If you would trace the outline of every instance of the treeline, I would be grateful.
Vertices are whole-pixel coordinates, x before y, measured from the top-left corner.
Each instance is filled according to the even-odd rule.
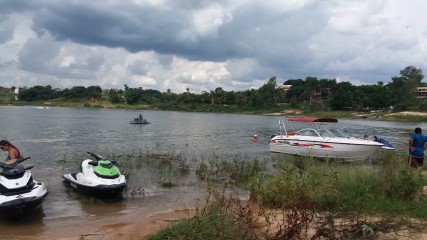
[[[283,108],[283,105],[295,108],[302,108],[307,111],[336,110],[349,110],[386,109],[392,106],[396,111],[409,110],[427,110],[427,104],[422,98],[418,98],[417,87],[427,85],[421,81],[424,77],[421,70],[411,65],[400,71],[400,76],[392,77],[388,84],[380,83],[369,85],[354,86],[349,82],[338,82],[334,79],[318,79],[314,77],[306,77],[306,79],[290,79],[281,84],[276,83],[277,77],[271,77],[261,88],[242,91],[226,91],[219,87],[209,92],[205,91],[199,94],[192,93],[188,91],[180,94],[172,93],[169,89],[166,93],[151,89],[131,88],[125,85],[124,90],[118,89],[103,90],[98,86],[91,86],[87,87],[77,86],[61,90],[53,89],[50,85],[44,86],[37,86],[25,89],[20,89],[18,97],[21,101],[44,101],[62,99],[68,101],[103,100],[115,104],[125,104],[132,105],[143,104],[153,106],[160,109],[171,109],[180,110],[181,106],[188,106],[183,110],[196,109],[200,110],[201,106],[217,107],[230,109],[238,111],[246,111],[276,109]],[[285,87],[292,84],[290,88]]]

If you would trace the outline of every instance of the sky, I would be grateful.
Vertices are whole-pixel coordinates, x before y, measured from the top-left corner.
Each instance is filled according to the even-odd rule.
[[[99,86],[103,89],[124,89],[125,83],[128,87],[183,93],[188,88],[190,92],[212,91],[219,87],[226,91],[242,91],[259,88],[275,75],[278,85],[289,79],[304,79],[308,77],[335,79],[339,82],[349,82],[354,85],[388,83],[407,66],[413,66],[427,72],[427,23],[425,15],[427,1],[423,0],[218,0],[21,0],[0,0],[0,87],[32,87],[38,85],[64,89],[76,86]]]

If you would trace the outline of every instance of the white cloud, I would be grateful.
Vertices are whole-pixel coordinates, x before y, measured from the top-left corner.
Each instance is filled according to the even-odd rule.
[[[155,86],[157,82],[156,81],[155,79],[149,77],[143,76],[133,75],[132,78],[133,82],[137,85],[147,87]]]
[[[347,1],[281,0],[264,1],[258,0],[195,0],[183,1],[161,0],[137,0],[121,1],[115,0],[87,2],[83,1],[61,2],[47,0],[42,2],[24,2],[20,5],[2,1],[0,8],[0,86],[17,86],[50,85],[61,88],[80,85],[99,85],[103,88],[120,88],[124,86],[150,88],[162,91],[184,92],[189,87],[191,92],[209,91],[221,86],[226,91],[259,88],[272,76],[278,77],[278,82],[293,78],[304,78],[308,76],[323,78],[336,78],[356,84],[387,82],[406,66],[411,65],[425,70],[427,66],[427,23],[422,20],[427,2],[420,0],[409,2],[401,0],[351,0]]]
[[[218,32],[219,28],[228,22],[232,20],[231,14],[224,9],[218,4],[212,4],[203,9],[199,10],[195,12],[192,18],[192,28],[194,31],[191,35],[208,36],[212,36],[216,37]]]

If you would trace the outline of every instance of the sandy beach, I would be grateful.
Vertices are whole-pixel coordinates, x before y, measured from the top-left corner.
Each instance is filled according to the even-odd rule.
[[[404,112],[400,112],[388,114],[389,115],[396,116],[397,114],[397,116],[401,115],[406,116],[427,116],[427,113],[425,112],[416,112],[406,111],[402,111]]]
[[[146,236],[157,231],[163,227],[175,223],[180,219],[189,218],[195,215],[195,209],[186,209],[169,210],[163,212],[159,212],[149,215],[139,214],[137,213],[118,218],[101,218],[83,226],[79,224],[64,226],[52,229],[45,229],[42,233],[32,232],[31,230],[22,235],[4,236],[0,239],[39,240],[102,240],[141,240]]]

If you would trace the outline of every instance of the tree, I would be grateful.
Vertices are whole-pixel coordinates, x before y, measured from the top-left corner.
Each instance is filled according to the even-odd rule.
[[[97,99],[97,100],[101,99],[102,95],[102,90],[100,86],[88,86],[90,87],[86,88],[86,98],[91,99]]]
[[[24,101],[30,101],[47,100],[51,99],[56,98],[60,95],[57,91],[53,90],[51,86],[50,85],[44,86],[40,86],[39,85],[26,89],[21,89],[21,90],[18,95],[18,98]]]
[[[286,92],[286,98],[291,106],[293,107],[297,107],[300,102],[300,100],[303,101],[302,99],[302,95],[304,91],[304,81],[301,79],[291,79],[284,82],[284,85],[292,85],[291,89]]]
[[[422,85],[421,82],[424,77],[421,69],[418,69],[413,66],[407,66],[406,68],[400,71],[400,76],[392,77],[392,82],[388,86],[391,90],[394,97],[393,104],[397,104],[401,106],[401,110],[403,110],[410,106],[416,105],[415,97],[416,99],[417,93],[416,88]]]
[[[64,97],[68,99],[78,100],[79,99],[83,99],[87,98],[86,95],[86,88],[83,86],[75,86],[70,89],[65,89],[63,92]]]
[[[417,68],[413,66],[408,66],[404,69],[400,71],[400,75],[407,80],[412,80],[416,83],[417,87],[421,82],[424,77],[423,73],[422,75],[422,70]]]
[[[277,86],[276,81],[276,77],[274,76],[270,78],[267,83],[262,86],[258,91],[260,96],[255,99],[258,99],[259,99],[259,103],[258,100],[256,105],[261,106],[259,105],[271,106],[275,104],[276,102],[276,88]]]
[[[115,104],[120,103],[122,102],[122,98],[123,92],[122,90],[110,89],[109,93],[108,94],[108,98],[111,103]]]
[[[138,103],[142,97],[142,89],[140,88],[127,88],[125,92],[125,99],[126,103],[130,104],[130,105]]]
[[[311,110],[312,100],[315,94],[315,90],[318,86],[319,85],[319,81],[314,77],[307,77],[304,83],[304,90],[303,94],[306,101],[307,99],[308,103],[308,109]]]
[[[329,106],[330,106],[332,110],[348,110],[353,108],[354,106],[354,100],[353,98],[354,88],[351,83],[347,82],[342,82],[337,84],[333,90],[333,95],[330,100],[329,102]]]
[[[217,87],[213,93],[212,95],[214,96],[214,102],[217,104],[222,104],[224,101],[224,96],[225,92],[221,87]]]

